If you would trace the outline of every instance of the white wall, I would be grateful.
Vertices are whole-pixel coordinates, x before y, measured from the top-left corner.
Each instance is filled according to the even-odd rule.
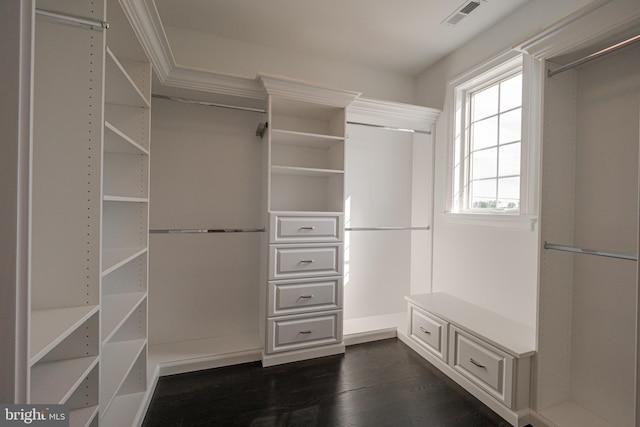
[[[318,58],[291,53],[268,47],[170,27],[164,27],[178,66],[201,69],[253,79],[257,73],[280,75],[312,82],[334,88],[361,92],[367,97],[407,103],[415,103],[415,78],[339,62],[323,60]]]
[[[445,209],[448,135],[447,129],[450,117],[445,99],[448,81],[504,51],[590,2],[586,0],[575,0],[559,2],[552,0],[531,1],[497,25],[431,67],[418,78],[418,100],[420,104],[444,109],[436,127],[434,208],[433,291],[445,291],[471,302],[533,327],[536,323],[538,252],[538,232],[524,229],[510,229],[451,223],[445,221],[442,213]]]

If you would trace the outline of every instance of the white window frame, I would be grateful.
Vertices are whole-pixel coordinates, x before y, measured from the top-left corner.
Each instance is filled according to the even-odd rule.
[[[539,154],[541,126],[540,120],[541,114],[542,84],[544,76],[542,62],[516,51],[508,51],[454,79],[448,83],[446,109],[449,120],[446,140],[448,152],[444,217],[446,221],[468,224],[514,228],[534,229],[538,216],[538,200]],[[521,162],[520,185],[520,211],[480,210],[459,210],[454,202],[454,175],[456,134],[465,130],[457,127],[465,125],[463,109],[469,91],[501,80],[506,74],[514,72],[518,69],[522,70],[523,89],[522,106]]]

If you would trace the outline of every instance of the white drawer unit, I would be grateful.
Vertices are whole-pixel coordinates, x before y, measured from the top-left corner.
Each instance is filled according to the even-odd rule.
[[[338,275],[342,275],[343,269],[343,258],[342,243],[337,244],[291,245],[270,245],[269,280],[301,277],[299,278]]]
[[[311,279],[297,279],[282,281],[273,281],[268,284],[269,289],[268,300],[268,316],[274,316],[329,310],[334,310],[342,308],[342,294],[341,290],[343,281],[342,277],[331,277],[333,278]]]
[[[267,343],[267,351],[271,353],[285,351],[297,350],[309,347],[339,343],[342,336],[342,316],[341,311],[335,311],[312,315],[288,316],[268,319],[268,335],[270,338]]]
[[[399,338],[422,356],[514,426],[521,427],[529,423],[528,414],[530,391],[531,361],[535,353],[535,332],[532,328],[445,293],[407,295],[408,308],[407,331],[399,334]]]
[[[325,214],[320,215],[315,213],[298,213],[294,215],[282,213],[272,213],[270,217],[270,243],[277,243],[316,242],[341,242],[344,234],[343,215],[339,213]]]
[[[409,306],[410,314],[410,336],[415,339],[427,349],[443,361],[447,361],[447,323],[440,319],[427,313],[412,305]]]
[[[512,403],[512,385],[514,358],[494,347],[451,325],[450,334],[450,364],[453,368],[497,399],[510,407]]]

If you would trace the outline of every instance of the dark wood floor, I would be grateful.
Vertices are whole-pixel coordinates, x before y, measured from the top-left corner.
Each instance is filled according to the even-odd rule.
[[[347,347],[346,354],[266,368],[262,368],[259,362],[164,377],[160,379],[142,427],[241,426],[261,427],[282,426],[360,426],[495,427],[505,427],[510,425],[436,369],[399,340],[390,339]]]

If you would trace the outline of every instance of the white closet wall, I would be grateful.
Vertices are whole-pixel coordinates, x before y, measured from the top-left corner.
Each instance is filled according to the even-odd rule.
[[[546,79],[545,100],[545,124],[542,201],[542,239],[551,243],[631,254],[636,254],[638,245],[638,155],[640,119],[640,47],[627,49],[582,67]],[[560,426],[601,426],[632,427],[637,425],[636,413],[637,313],[637,262],[599,256],[543,250],[541,273],[537,409],[540,413]]]
[[[255,136],[256,125],[265,118],[258,113],[188,104],[170,100],[154,99],[152,125],[154,148],[151,169],[152,200],[150,222],[152,230],[233,229],[261,229],[261,208],[262,140]],[[243,339],[248,339],[249,347],[257,348],[260,239],[262,232],[243,232],[239,233],[151,233],[150,279],[152,298],[150,304],[150,330],[151,356],[155,358],[171,352],[167,360],[177,360],[194,357],[194,352],[204,356],[224,352],[228,343],[234,351],[244,349]]]
[[[357,125],[348,125],[348,137],[346,145],[346,162],[345,227],[356,229],[345,233],[345,319],[351,319],[400,313],[399,319],[403,322],[406,309],[405,296],[416,292],[428,292],[430,288],[430,260],[431,230],[410,230],[411,226],[425,228],[430,225],[432,148],[430,135],[426,134]],[[380,228],[399,227],[404,230],[362,230],[362,228]]]

